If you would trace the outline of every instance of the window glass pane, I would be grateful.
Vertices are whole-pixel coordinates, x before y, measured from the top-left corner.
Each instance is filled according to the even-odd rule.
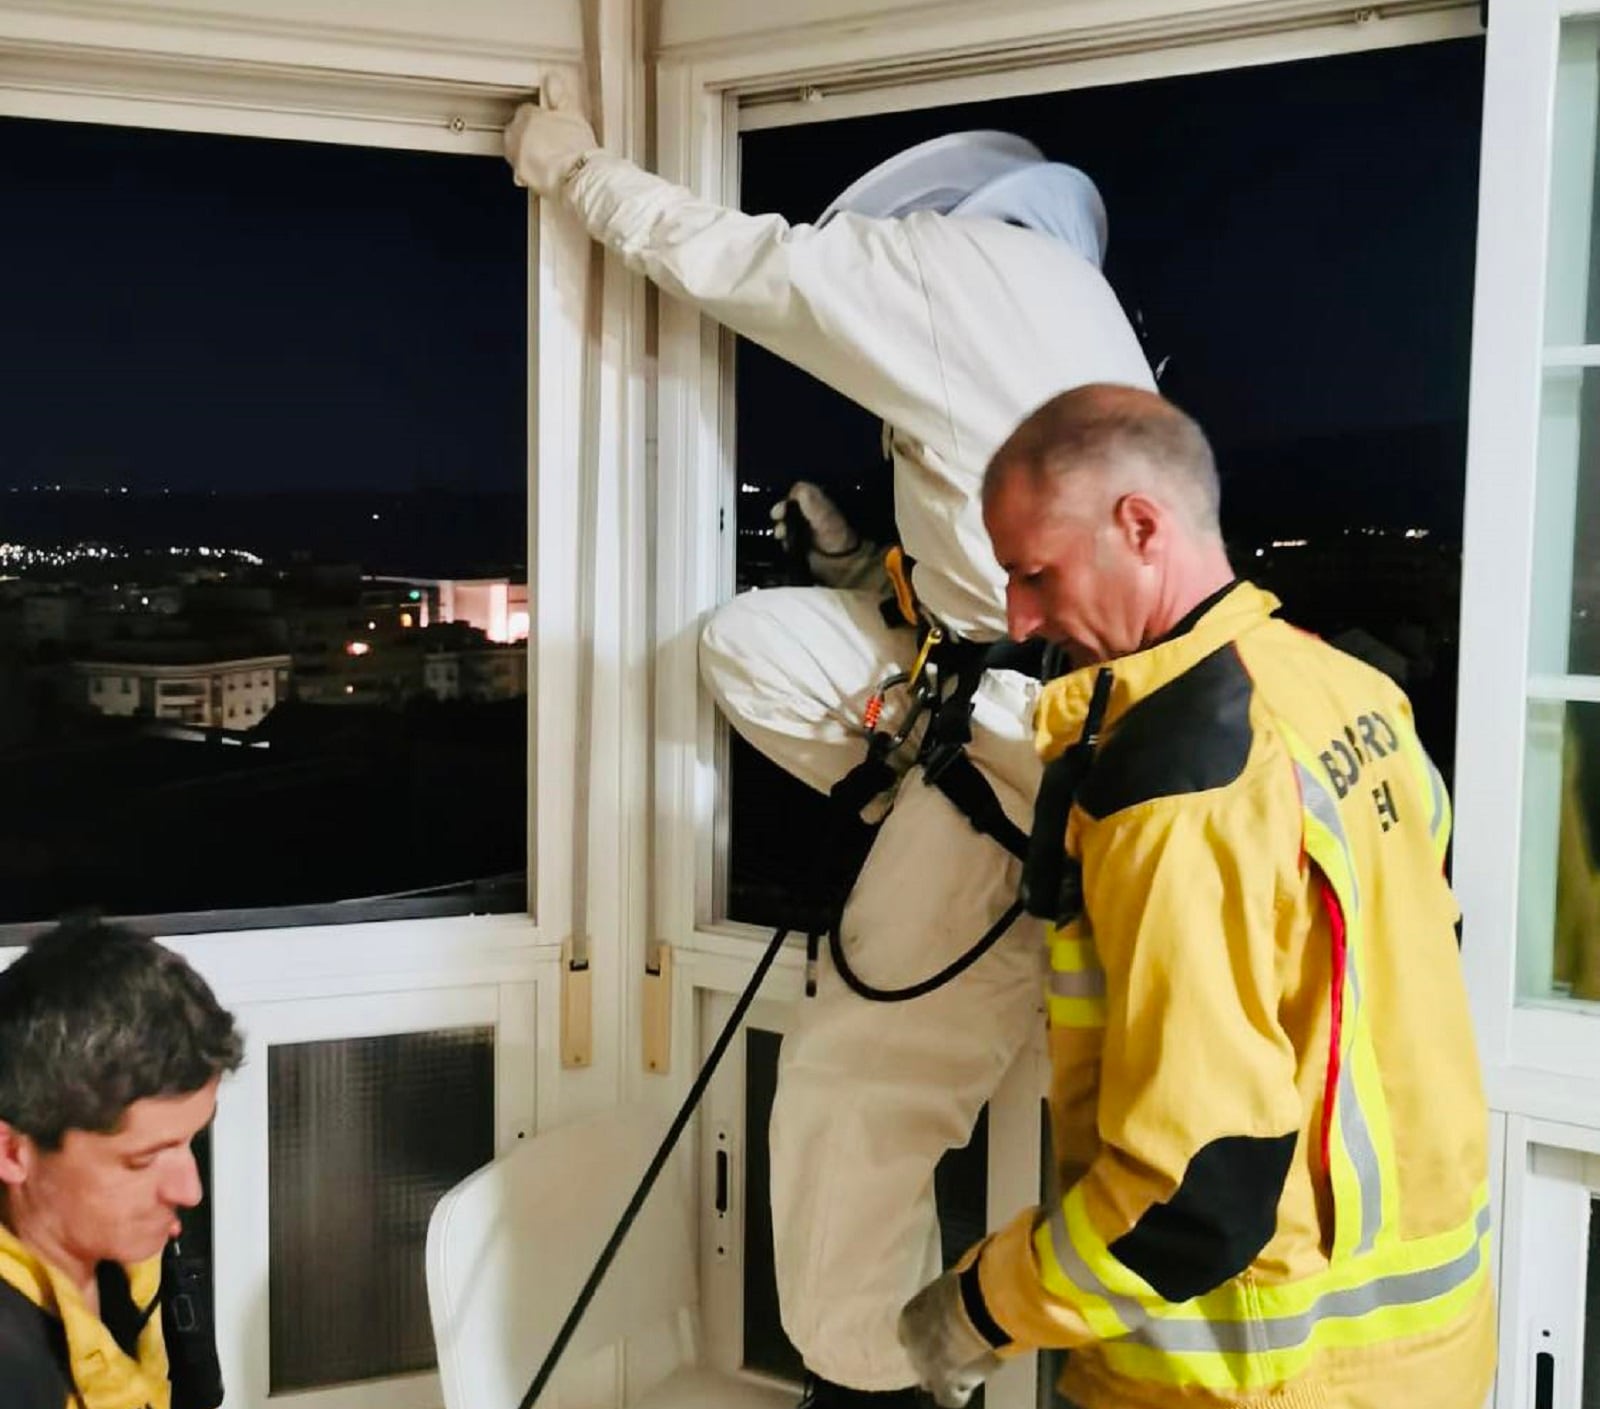
[[[0,382],[0,753],[8,806],[0,820],[0,922],[43,920],[80,906],[128,916],[326,905],[294,921],[364,917],[346,902],[383,897],[389,913],[519,909],[525,904],[527,719],[526,200],[497,160],[0,118],[0,302],[16,357]]]
[[[1552,190],[1545,341],[1546,365],[1541,387],[1529,664],[1532,675],[1525,760],[1518,933],[1518,996],[1528,1000],[1561,997],[1600,1001],[1600,879],[1595,866],[1600,835],[1600,675],[1600,368],[1581,365],[1595,360],[1600,334],[1600,279],[1596,279],[1595,200],[1597,111],[1600,107],[1600,20],[1589,18],[1564,25],[1559,55],[1552,149]]]
[[[1552,142],[1552,198],[1546,308],[1546,344],[1556,346],[1600,343],[1600,245],[1596,242],[1595,184],[1600,105],[1600,20],[1589,18],[1567,22],[1562,30]]]
[[[436,1361],[423,1277],[427,1222],[441,1194],[493,1157],[494,1029],[482,1028],[273,1046],[269,1053],[270,1362],[273,1393],[429,1369]]]
[[[1530,708],[1525,768],[1519,939],[1519,994],[1532,998],[1562,996],[1600,1001],[1600,805],[1600,704],[1535,701]]]
[[[1082,165],[1102,188],[1110,218],[1106,275],[1145,338],[1152,363],[1168,359],[1161,388],[1200,420],[1215,444],[1223,476],[1223,518],[1236,568],[1282,596],[1287,616],[1401,677],[1430,753],[1448,774],[1453,764],[1460,560],[1483,57],[1482,40],[1468,40],[748,133],[741,141],[742,206],[809,222],[858,174],[912,143],[965,128],[1003,128],[1031,138],[1049,157]],[[885,543],[893,532],[892,487],[877,420],[761,350],[741,342],[736,370],[739,589],[788,580],[767,510],[801,478],[821,483],[868,538]],[[834,823],[824,800],[733,741],[727,914],[774,923],[807,905]],[[1173,142],[1173,132],[1200,133],[1202,141]]]
[[[1557,368],[1548,370],[1543,380],[1535,532],[1534,598],[1531,621],[1530,664],[1535,674],[1600,676],[1600,369]]]

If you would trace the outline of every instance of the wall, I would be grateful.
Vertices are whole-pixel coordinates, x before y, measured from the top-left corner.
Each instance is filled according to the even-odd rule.
[[[485,65],[507,73],[535,58],[576,57],[581,51],[580,0],[276,0],[191,0],[171,5],[142,0],[21,0],[0,5],[0,40],[178,53],[259,63],[300,63],[331,66],[354,49],[365,52],[362,71],[460,77]]]

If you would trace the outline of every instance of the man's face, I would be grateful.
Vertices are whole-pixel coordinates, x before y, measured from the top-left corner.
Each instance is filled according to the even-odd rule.
[[[106,1135],[71,1129],[56,1151],[43,1151],[24,1138],[19,1158],[23,1177],[7,1187],[7,1221],[16,1233],[35,1246],[60,1249],[88,1264],[104,1261],[135,1263],[156,1255],[179,1230],[177,1210],[198,1205],[202,1190],[190,1142],[215,1114],[218,1080],[214,1079],[203,1088],[186,1096],[141,1099],[130,1105],[117,1128]]]
[[[1118,503],[1109,501],[1105,486],[1096,474],[1038,485],[1028,473],[1014,472],[1005,476],[984,506],[984,519],[999,563],[1006,572],[1008,629],[1013,639],[1041,638],[1065,647],[1074,665],[1109,659],[1140,649],[1154,580],[1126,523],[1120,522]]]

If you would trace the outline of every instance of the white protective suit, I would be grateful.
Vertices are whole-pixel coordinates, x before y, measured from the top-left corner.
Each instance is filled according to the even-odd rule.
[[[896,519],[923,610],[966,639],[993,640],[1005,633],[1004,581],[982,525],[979,489],[987,458],[1022,417],[1056,392],[1093,381],[1154,386],[1138,341],[1098,268],[1052,237],[998,221],[918,212],[897,220],[840,214],[818,228],[722,208],[598,150],[566,179],[563,192],[593,236],[667,291],[815,376],[892,426]],[[967,1142],[978,1114],[1035,1024],[1042,999],[1042,935],[1035,922],[1021,921],[983,960],[940,991],[908,1003],[880,1006],[855,997],[828,967],[783,1044],[771,1139],[776,1266],[784,1327],[814,1373],[861,1390],[899,1389],[916,1381],[895,1333],[900,1307],[939,1270],[932,1173],[944,1151]],[[732,726],[765,755],[823,791],[863,758],[862,708],[877,684],[912,661],[914,634],[885,625],[876,593],[801,588],[748,592],[720,609],[703,632],[702,673]],[[921,980],[970,947],[1018,893],[1019,864],[914,774],[903,782],[844,913],[842,938],[864,980],[889,987]],[[1016,825],[1028,830],[1039,773],[1029,730],[1036,682],[996,671],[976,696],[971,754]]]

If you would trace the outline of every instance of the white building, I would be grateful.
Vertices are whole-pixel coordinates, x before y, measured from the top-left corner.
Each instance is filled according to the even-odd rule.
[[[76,662],[73,669],[84,682],[87,703],[94,712],[115,716],[141,716],[208,727],[242,730],[258,725],[288,693],[292,662],[288,654],[241,659],[175,664],[99,660]]]
[[[446,623],[457,622],[468,624],[483,632],[490,641],[500,643],[526,641],[530,625],[528,583],[515,583],[506,578],[445,580],[438,582],[439,620]]]

